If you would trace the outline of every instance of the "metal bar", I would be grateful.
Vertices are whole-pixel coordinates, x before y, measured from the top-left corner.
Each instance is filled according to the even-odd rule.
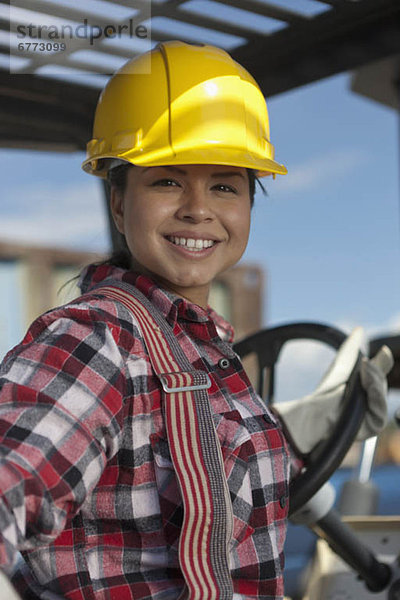
[[[87,123],[77,114],[73,111],[69,111],[66,107],[63,111],[49,105],[34,103],[30,103],[29,110],[26,110],[27,106],[25,101],[14,98],[10,98],[0,97],[0,110],[1,120],[3,120],[9,125],[13,122],[20,127],[31,127],[33,126],[46,128],[51,122],[53,132],[64,133],[69,137],[71,141],[81,138],[82,132]]]
[[[370,479],[374,458],[377,444],[377,435],[366,440],[363,445],[362,453],[360,462],[358,470],[358,482],[364,483],[368,482]]]
[[[32,74],[26,75],[22,78],[15,74],[10,73],[3,68],[0,71],[0,95],[15,98],[22,98],[29,102],[37,102],[54,106],[60,109],[65,105],[70,110],[74,110],[78,114],[85,115],[84,119],[91,119],[93,116],[93,109],[99,95],[99,91],[89,87],[79,85],[75,83],[58,80],[56,86],[54,81]]]
[[[391,574],[391,568],[386,564],[377,560],[371,550],[360,541],[350,527],[345,523],[343,523],[338,514],[333,508],[326,515],[311,528],[321,538],[325,539],[334,552],[339,556],[352,568],[356,571],[365,582],[369,590],[376,592],[384,590],[390,582]]]

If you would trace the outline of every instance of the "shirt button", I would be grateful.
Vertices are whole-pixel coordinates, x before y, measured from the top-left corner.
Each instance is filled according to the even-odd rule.
[[[230,366],[230,362],[229,359],[225,358],[221,358],[218,362],[218,365],[220,368],[225,370],[226,369]]]
[[[287,501],[286,496],[281,496],[279,500],[280,507],[283,509],[285,508],[286,504]]]

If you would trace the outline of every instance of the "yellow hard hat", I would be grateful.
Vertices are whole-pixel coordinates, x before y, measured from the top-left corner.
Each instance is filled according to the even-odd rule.
[[[216,164],[243,167],[256,170],[258,175],[286,174],[286,168],[274,160],[274,148],[270,141],[268,112],[264,98],[254,78],[223,50],[209,45],[197,45],[176,41],[158,44],[155,49],[129,61],[111,78],[100,96],[95,115],[93,138],[87,145],[87,157],[82,166],[88,172],[104,178],[115,159],[142,166],[152,166],[190,164]]]

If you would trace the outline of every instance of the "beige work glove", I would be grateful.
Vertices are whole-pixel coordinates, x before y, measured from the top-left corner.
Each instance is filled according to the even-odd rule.
[[[333,362],[313,393],[302,398],[274,405],[274,409],[278,414],[291,441],[302,454],[307,454],[321,441],[327,438],[330,432],[337,421],[342,409],[343,396],[346,384],[355,365],[358,357],[363,337],[363,331],[362,327],[357,327],[341,345]],[[372,359],[363,358],[360,369],[361,383],[367,394],[367,410],[356,439],[363,440],[375,435],[385,426],[387,418],[387,406],[386,402],[387,386],[386,376],[394,364],[392,353],[387,346],[383,346]]]

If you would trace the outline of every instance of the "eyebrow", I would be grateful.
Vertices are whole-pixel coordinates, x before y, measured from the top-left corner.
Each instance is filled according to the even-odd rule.
[[[241,172],[237,171],[227,171],[223,172],[217,172],[212,174],[211,177],[232,177],[237,176],[243,178],[241,179],[245,179],[244,175]]]
[[[225,171],[221,172],[216,172],[211,174],[211,177],[215,178],[224,177],[240,177],[245,180],[245,176],[239,171]],[[159,165],[158,168],[163,168],[168,170],[174,172],[184,175],[187,175],[187,171],[178,167],[171,165]],[[144,173],[148,170],[158,167],[153,167],[145,167],[142,173]]]

